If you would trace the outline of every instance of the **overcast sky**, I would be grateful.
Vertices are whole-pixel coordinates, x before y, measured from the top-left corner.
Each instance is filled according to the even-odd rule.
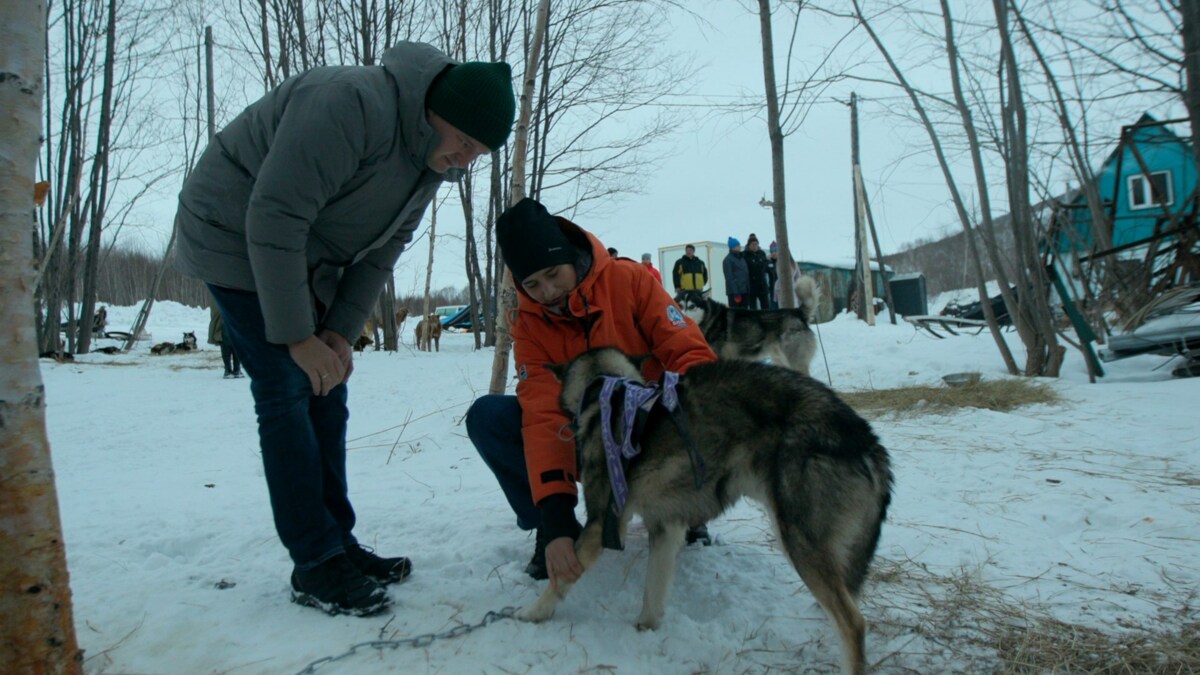
[[[762,99],[763,79],[758,15],[747,0],[708,0],[692,3],[669,19],[670,49],[698,66],[690,92],[667,100],[690,118],[666,141],[647,149],[657,165],[640,176],[640,193],[622,194],[587,204],[573,219],[630,258],[684,241],[739,239],[743,244],[753,231],[765,248],[775,237],[771,210],[758,205],[763,198],[772,199],[770,147],[764,116],[722,112],[719,106],[753,98]],[[785,140],[788,229],[794,256],[817,261],[849,260],[854,251],[849,92],[858,93],[862,170],[884,254],[894,252],[915,240],[958,232],[960,227],[924,132],[907,119],[912,107],[900,89],[879,83],[842,81],[826,89],[801,126]],[[950,85],[941,68],[945,59],[932,39],[918,37],[898,21],[880,19],[875,27],[920,86],[949,97]],[[461,219],[456,202],[439,211],[439,239],[433,286],[464,286]],[[808,12],[802,17],[793,62],[805,74],[848,29],[848,24]],[[424,284],[428,240],[421,236],[403,256],[396,270],[400,293],[420,291]],[[174,189],[166,189],[160,199],[146,205],[144,220],[159,224],[143,232],[146,247],[162,250],[174,209]],[[880,77],[887,75],[861,30],[839,46],[837,60],[857,64],[855,72]],[[1120,124],[1133,123],[1144,110],[1169,115],[1160,98],[1130,103],[1092,135],[1116,137]],[[789,14],[776,14],[775,45],[778,79],[783,80],[783,62],[788,45]],[[958,18],[990,19],[990,2],[953,3]],[[553,213],[568,208],[548,192],[542,199]],[[959,180],[970,186],[970,166],[958,164]],[[1049,178],[1057,192],[1066,187],[1066,174]],[[1100,143],[1099,158],[1111,150],[1111,143]],[[934,65],[921,70],[910,65],[925,60]],[[245,103],[238,103],[226,116],[230,120]],[[1057,129],[1043,127],[1042,133],[1058,136]],[[1003,194],[994,194],[993,203],[1003,205]]]

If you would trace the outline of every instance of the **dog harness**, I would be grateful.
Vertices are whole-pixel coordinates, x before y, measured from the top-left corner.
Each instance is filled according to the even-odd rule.
[[[704,464],[688,428],[678,396],[679,374],[668,370],[664,375],[661,388],[657,383],[645,385],[630,379],[610,376],[603,376],[599,400],[601,411],[601,434],[612,491],[606,513],[603,531],[603,547],[623,551],[618,524],[628,498],[629,488],[624,474],[629,461],[640,453],[641,436],[651,412],[657,404],[664,408],[683,440],[689,456],[696,488],[703,484]],[[620,391],[624,391],[623,404],[620,413],[622,434],[619,440],[614,436],[612,424],[613,406],[612,398]]]

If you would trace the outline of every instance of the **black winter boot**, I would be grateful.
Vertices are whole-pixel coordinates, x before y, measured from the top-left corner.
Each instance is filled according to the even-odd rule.
[[[404,557],[385,558],[378,555],[371,549],[356,543],[348,543],[345,547],[345,555],[353,565],[366,576],[385,586],[405,579],[412,573],[412,563],[408,558]]]
[[[369,616],[379,613],[388,607],[390,600],[383,586],[366,576],[353,565],[345,554],[339,554],[308,570],[295,569],[291,575],[292,601],[300,605],[314,607],[331,615],[346,614],[357,616]]]
[[[705,523],[697,526],[689,528],[686,533],[686,545],[690,545],[699,541],[704,546],[711,546],[712,542]]]
[[[535,550],[532,558],[525,568],[525,572],[531,577],[536,580],[544,580],[548,579],[548,573],[546,565],[545,550],[548,542],[545,537],[542,528],[538,528],[536,534]]]

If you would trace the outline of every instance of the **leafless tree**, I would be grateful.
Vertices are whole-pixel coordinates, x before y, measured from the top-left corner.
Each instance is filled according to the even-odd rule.
[[[671,109],[654,105],[671,95],[682,91],[691,78],[688,60],[665,50],[668,3],[655,0],[623,0],[598,4],[590,0],[562,0],[552,5],[547,21],[547,33],[539,54],[539,70],[529,138],[530,158],[528,196],[540,199],[553,192],[555,211],[568,213],[614,195],[641,191],[641,177],[656,164],[645,150],[669,135],[681,121]]]
[[[515,204],[526,197],[526,159],[533,113],[533,98],[539,70],[539,61],[549,22],[550,0],[540,0],[536,15],[536,20],[527,40],[526,65],[520,92],[518,115],[513,144],[512,175],[510,194],[511,203]],[[511,338],[508,331],[509,316],[515,316],[517,304],[517,293],[511,272],[505,266],[498,299],[497,338],[489,390],[490,394],[503,394],[506,388],[509,354],[511,350]]]
[[[0,593],[0,661],[11,672],[81,673],[83,656],[75,637],[66,557],[44,416],[45,400],[38,362],[31,283],[34,275],[29,256],[29,226],[34,204],[34,174],[38,153],[46,36],[46,8],[43,2],[17,2],[0,4],[0,21],[6,35],[0,46],[0,134],[0,306],[4,306],[4,330],[0,334],[0,493],[0,577],[6,580]]]
[[[896,81],[906,92],[929,137],[932,149],[941,169],[961,223],[970,253],[970,260],[975,270],[976,283],[991,333],[1010,372],[1014,374],[1018,372],[1015,362],[1007,346],[989,302],[979,254],[973,232],[973,224],[935,127],[916,88],[912,86],[863,11],[858,0],[853,0],[854,14],[887,63]],[[957,73],[953,36],[947,33],[947,45],[950,50],[952,73]],[[965,115],[964,119],[969,122],[969,109],[959,110]],[[981,182],[981,189],[986,189],[986,182]],[[947,32],[952,26],[947,19]],[[967,124],[968,128],[973,130],[973,125]],[[956,83],[956,90],[961,91],[960,87]],[[948,12],[944,4],[943,11]]]
[[[823,59],[810,73],[793,78],[793,54],[799,34],[800,18],[806,6],[805,0],[777,3],[777,10],[790,12],[790,33],[784,65],[785,70],[782,84],[777,79],[775,67],[774,32],[772,17],[775,11],[770,0],[757,0],[764,77],[766,121],[771,148],[772,164],[772,199],[763,203],[772,209],[776,241],[779,245],[779,300],[782,307],[794,307],[795,296],[792,286],[792,260],[788,232],[784,142],[786,137],[798,130],[818,99],[830,86],[844,77],[843,71],[832,73],[822,73],[840,44],[854,30],[846,31],[824,55]]]
[[[148,39],[166,12],[157,8],[121,4],[108,0],[67,0],[51,7],[49,38],[47,42],[45,123],[47,140],[39,170],[52,187],[40,222],[52,227],[38,234],[34,254],[39,261],[39,342],[44,351],[59,348],[59,323],[65,308],[68,330],[66,349],[88,351],[102,236],[111,224],[118,229],[134,205],[168,174],[158,163],[145,158],[158,139],[141,110],[150,91],[142,79],[147,64],[154,62],[158,44]],[[76,317],[76,302],[82,302],[81,317]]]

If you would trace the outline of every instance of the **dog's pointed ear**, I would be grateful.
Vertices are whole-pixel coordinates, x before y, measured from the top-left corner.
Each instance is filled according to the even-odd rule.
[[[559,364],[548,363],[543,365],[544,368],[552,373],[558,382],[563,382],[566,374],[569,363]]]

